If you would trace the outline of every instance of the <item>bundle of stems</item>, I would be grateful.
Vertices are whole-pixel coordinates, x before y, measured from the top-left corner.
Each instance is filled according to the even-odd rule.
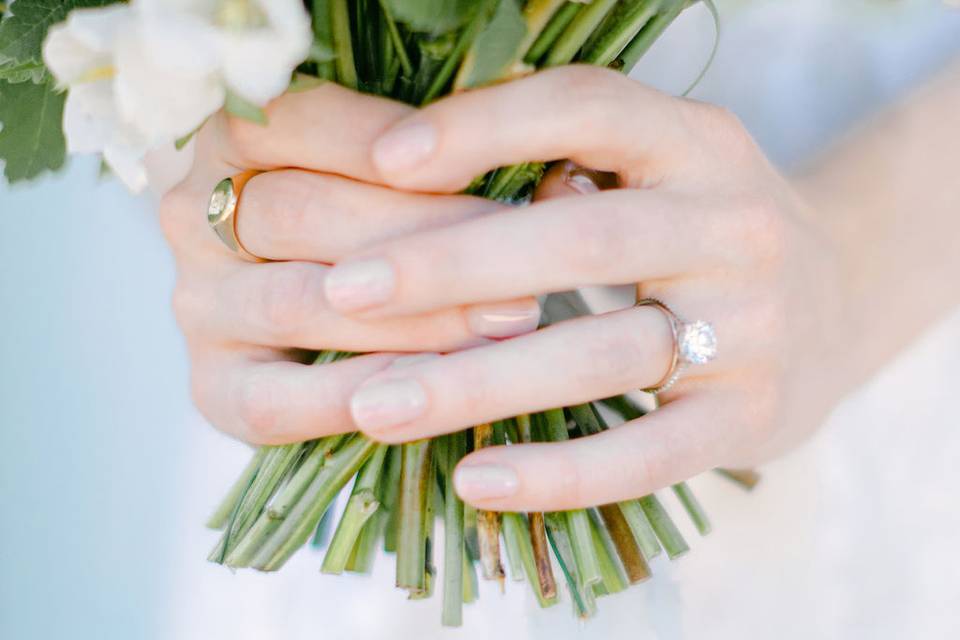
[[[398,445],[381,445],[359,434],[336,435],[304,443],[259,448],[207,524],[222,533],[209,559],[231,567],[276,571],[306,543],[325,550],[323,573],[368,573],[379,548],[396,555],[396,585],[414,598],[430,597],[435,587],[435,522],[443,522],[442,571],[443,625],[456,626],[462,623],[462,605],[477,598],[479,577],[504,583],[507,573],[515,580],[526,580],[542,608],[555,605],[565,584],[578,617],[593,616],[598,597],[622,591],[651,577],[649,561],[664,552],[671,560],[688,552],[689,545],[656,495],[599,507],[554,513],[498,513],[475,510],[457,497],[452,481],[454,468],[467,453],[484,447],[559,441],[593,435],[608,428],[607,419],[632,420],[644,413],[628,396],[502,420],[446,436]],[[545,67],[580,62],[629,71],[665,29],[690,4],[690,0],[494,0],[429,2],[422,0],[312,0],[311,7],[315,37],[312,59],[299,68],[295,83],[306,87],[325,80],[421,106],[446,94],[504,80]],[[546,169],[541,162],[501,168],[475,180],[469,192],[507,202],[524,202]],[[672,487],[681,505],[702,535],[711,525],[687,484]],[[332,526],[335,502],[350,484],[349,493],[336,527]],[[351,355],[326,351],[315,358],[320,366]],[[750,476],[726,471],[730,478],[749,483]]]

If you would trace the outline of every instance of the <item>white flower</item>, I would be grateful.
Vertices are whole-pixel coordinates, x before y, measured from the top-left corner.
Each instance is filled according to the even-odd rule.
[[[288,87],[292,72],[307,56],[312,38],[309,18],[301,0],[139,0],[135,7],[140,16],[138,32],[121,37],[118,55],[117,98],[121,111],[150,135],[161,135],[173,130],[178,137],[188,133],[223,105],[227,89],[260,107],[279,95]]]
[[[118,34],[133,25],[133,13],[127,5],[118,5],[100,9],[85,9],[72,12],[66,22],[51,28],[44,46],[44,62],[61,85],[69,87],[64,113],[63,125],[69,153],[101,153],[116,175],[133,191],[138,192],[146,186],[147,178],[142,159],[148,149],[149,141],[136,127],[123,119],[116,106],[114,92],[115,61],[114,52]]]
[[[312,39],[309,16],[300,0],[135,0],[129,4],[120,4],[98,9],[73,10],[65,23],[51,28],[43,49],[46,64],[61,85],[69,89],[64,118],[64,130],[71,153],[99,152],[131,190],[140,191],[148,182],[142,159],[149,150],[170,146],[175,140],[192,132],[223,105],[228,91],[261,107],[287,89],[293,69],[306,58]]]

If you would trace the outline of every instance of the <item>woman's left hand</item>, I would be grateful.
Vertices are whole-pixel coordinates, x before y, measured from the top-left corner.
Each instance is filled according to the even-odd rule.
[[[715,467],[749,465],[764,460],[813,432],[844,391],[844,281],[841,262],[816,218],[767,160],[738,122],[722,108],[666,96],[604,69],[569,67],[448,98],[407,117],[379,138],[371,153],[384,181],[397,189],[457,193],[484,171],[518,162],[568,158],[585,168],[617,174],[620,187],[599,191],[580,173],[551,172],[533,205],[387,241],[346,258],[329,273],[324,286],[331,307],[357,318],[383,318],[598,285],[637,284],[639,298],[659,298],[683,317],[713,323],[720,350],[714,362],[689,368],[677,386],[660,397],[662,409],[600,435],[565,442],[494,447],[470,454],[459,466],[455,478],[459,495],[476,506],[496,510],[561,510],[640,496]],[[673,336],[663,311],[648,305],[564,322],[525,336],[388,369],[371,377],[352,395],[351,411],[358,428],[380,441],[397,442],[432,436],[507,417],[586,402],[656,385],[668,370],[673,352]]]

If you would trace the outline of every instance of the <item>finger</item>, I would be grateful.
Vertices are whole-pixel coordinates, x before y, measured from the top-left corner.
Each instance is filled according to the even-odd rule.
[[[465,188],[476,176],[500,166],[533,161],[548,161],[568,158],[586,166],[619,174],[627,186],[641,187],[660,183],[678,167],[692,162],[692,142],[678,101],[637,83],[616,72],[584,66],[573,66],[545,71],[517,81],[455,95],[409,115],[380,137],[372,147],[372,158],[385,182],[393,186],[411,190],[456,192]]]
[[[364,352],[389,350],[404,351],[448,351],[533,331],[539,324],[540,310],[535,298],[528,298],[465,306],[422,315],[379,321],[364,321],[343,316],[330,308],[323,293],[328,267],[307,262],[286,262],[261,264],[242,264],[216,281],[214,292],[202,287],[193,290],[185,284],[177,298],[178,317],[192,319],[192,330],[222,344],[239,343],[310,349],[333,349]]]
[[[620,186],[618,177],[613,173],[602,172],[587,168],[570,161],[554,164],[546,173],[534,193],[534,201],[540,201],[582,195],[591,195],[601,191],[614,189]]]
[[[433,436],[500,419],[616,395],[631,390],[652,387],[663,379],[671,363],[673,340],[671,329],[662,312],[652,307],[642,307],[564,322],[516,339],[448,355],[399,370],[377,374],[357,389],[351,401],[351,410],[356,426],[376,440],[400,442]]]
[[[201,152],[210,147],[226,162],[238,168],[267,170],[292,167],[342,175],[374,183],[378,175],[368,150],[382,132],[413,111],[412,107],[380,97],[358,93],[332,83],[327,83],[309,91],[285,94],[268,105],[266,112],[268,123],[263,125],[238,118],[222,116],[213,121],[200,140]]]
[[[501,212],[439,229],[392,240],[337,263],[327,279],[326,294],[332,307],[343,313],[377,317],[415,313],[472,302],[481,302],[574,289],[582,286],[623,284],[685,275],[708,269],[736,257],[735,226],[727,223],[731,216],[716,215],[686,195],[662,191],[613,190],[586,197],[548,200],[523,209]]]
[[[261,174],[251,179],[245,187],[238,215],[238,234],[246,248],[257,256],[273,260],[304,260],[332,263],[349,253],[390,238],[454,223],[502,208],[500,204],[484,199],[465,196],[427,196],[396,191],[329,174],[321,174],[298,170],[280,170]]]
[[[198,357],[192,380],[195,402],[200,410],[217,428],[240,439],[257,444],[285,444],[353,430],[347,400],[353,389],[365,379],[388,366],[396,359],[395,355],[368,355],[323,365],[309,365],[292,362],[258,362],[239,352],[228,355]]]
[[[493,447],[474,452],[460,462],[453,477],[460,498],[479,508],[497,511],[560,511],[612,503],[643,496],[724,464],[742,426],[732,393],[699,392],[681,398],[644,417],[596,435],[559,443],[541,443]]]

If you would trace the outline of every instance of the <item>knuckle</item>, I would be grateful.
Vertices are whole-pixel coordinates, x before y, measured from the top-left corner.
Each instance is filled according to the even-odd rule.
[[[258,307],[257,314],[261,319],[267,332],[278,337],[286,337],[296,333],[309,319],[317,296],[318,279],[316,270],[307,264],[288,263],[277,266],[264,281],[262,288],[257,294],[255,303]]]
[[[623,78],[617,73],[607,69],[581,65],[573,65],[557,70],[553,90],[554,104],[572,104],[577,106],[569,111],[576,122],[572,124],[582,133],[587,136],[597,135],[597,130],[606,128],[612,120],[612,113],[623,104]]]
[[[172,293],[171,300],[171,307],[178,326],[185,332],[193,327],[198,314],[198,308],[197,299],[193,292],[182,281],[178,281]]]
[[[190,217],[197,205],[197,199],[194,193],[181,186],[170,191],[161,198],[158,209],[158,218],[162,233],[171,247],[178,248],[184,245],[189,234],[190,227],[189,223]]]
[[[213,377],[207,368],[203,368],[193,363],[190,370],[190,375],[189,386],[191,401],[201,414],[212,424],[216,424],[216,417],[214,411],[214,386],[212,383]]]
[[[266,127],[239,117],[227,116],[224,127],[231,158],[234,164],[245,167],[259,166],[257,158],[263,151],[265,145],[270,143],[270,137],[266,132]]]
[[[780,266],[786,256],[788,245],[788,233],[787,222],[777,203],[772,197],[760,194],[751,195],[735,199],[731,216],[735,226],[736,246],[742,249],[746,247],[748,255],[772,268]]]
[[[281,404],[277,396],[275,387],[265,376],[255,375],[247,375],[237,386],[234,400],[238,419],[240,424],[244,439],[254,444],[271,444],[275,439],[280,424]]]
[[[680,115],[688,131],[694,132],[694,139],[701,141],[722,154],[722,160],[725,165],[739,165],[756,158],[758,151],[754,140],[738,116],[728,108],[713,104],[686,99],[677,101]]]

